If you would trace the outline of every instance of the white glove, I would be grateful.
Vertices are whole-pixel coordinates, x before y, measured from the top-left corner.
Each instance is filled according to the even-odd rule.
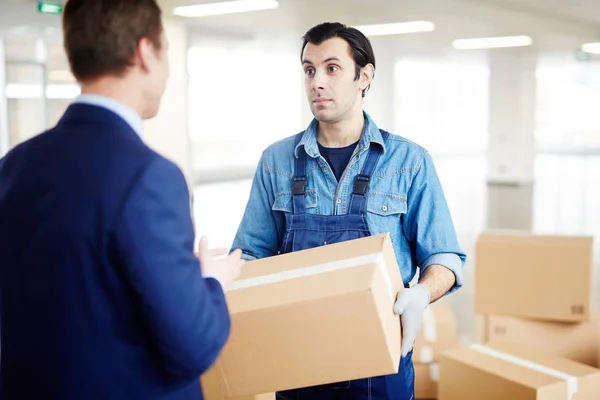
[[[394,306],[394,313],[401,316],[402,334],[402,344],[401,342],[402,357],[405,357],[412,349],[415,341],[420,331],[423,317],[424,311],[430,302],[430,295],[427,289],[419,283],[413,286],[400,292]]]

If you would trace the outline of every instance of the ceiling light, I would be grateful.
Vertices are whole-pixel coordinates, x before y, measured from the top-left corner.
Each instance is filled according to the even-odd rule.
[[[594,42],[590,43],[586,43],[581,46],[581,50],[587,53],[594,54],[600,54],[600,42]]]
[[[210,16],[236,13],[272,9],[277,8],[280,3],[276,0],[236,0],[232,1],[228,1],[194,5],[176,7],[173,11],[175,15],[186,17],[197,17]]]
[[[528,36],[523,35],[519,36],[495,37],[464,39],[458,39],[453,41],[452,44],[455,49],[462,50],[484,49],[514,47],[528,46],[533,43],[532,38]]]
[[[420,32],[426,32],[433,31],[435,27],[434,23],[427,21],[411,21],[407,22],[383,24],[369,25],[353,26],[367,36],[378,36],[385,35],[404,34]]]

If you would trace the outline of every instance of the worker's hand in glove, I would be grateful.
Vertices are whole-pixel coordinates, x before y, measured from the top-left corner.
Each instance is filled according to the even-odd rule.
[[[423,317],[424,311],[430,302],[430,295],[427,289],[419,283],[409,288],[399,292],[394,308],[394,313],[400,315],[402,330],[402,344],[401,342],[402,357],[405,357],[412,349],[415,341],[420,331]]]

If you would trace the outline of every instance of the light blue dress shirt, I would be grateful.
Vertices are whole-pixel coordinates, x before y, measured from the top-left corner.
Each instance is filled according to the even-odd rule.
[[[143,130],[143,121],[139,114],[129,107],[118,101],[105,96],[94,94],[81,94],[75,99],[74,103],[82,103],[105,108],[115,113],[127,122],[138,135],[142,138]]]

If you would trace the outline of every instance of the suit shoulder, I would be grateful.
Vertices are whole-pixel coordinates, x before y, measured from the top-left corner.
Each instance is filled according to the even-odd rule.
[[[0,160],[0,167],[10,164],[12,160],[15,160],[27,156],[26,152],[27,152],[29,148],[34,147],[41,139],[43,134],[50,132],[53,129],[50,129],[34,136],[16,145],[7,152]]]

